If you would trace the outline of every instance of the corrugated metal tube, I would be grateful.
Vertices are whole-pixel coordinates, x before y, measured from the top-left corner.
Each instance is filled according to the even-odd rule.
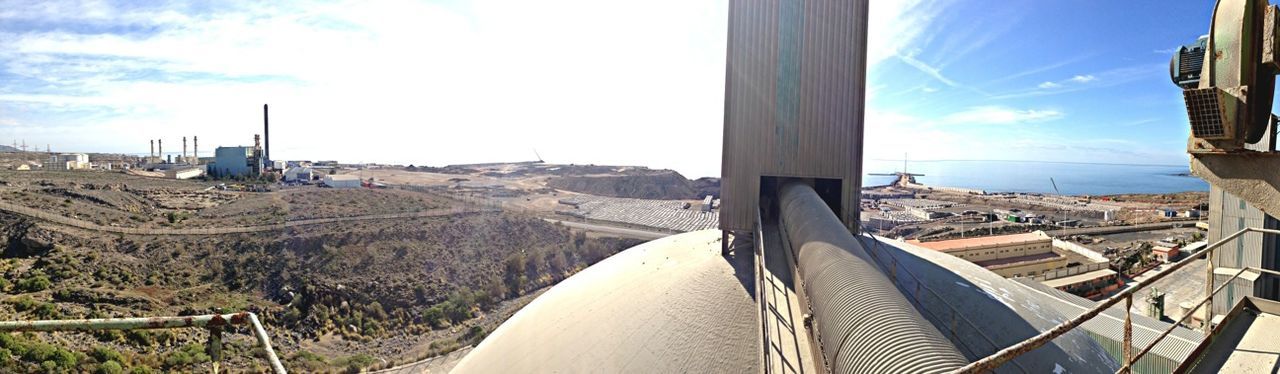
[[[968,363],[962,354],[910,304],[894,285],[874,264],[864,249],[811,187],[799,182],[789,182],[780,191],[780,210],[788,238],[798,257],[797,264],[814,317],[814,324],[820,335],[823,354],[833,373],[936,373],[957,369]]]

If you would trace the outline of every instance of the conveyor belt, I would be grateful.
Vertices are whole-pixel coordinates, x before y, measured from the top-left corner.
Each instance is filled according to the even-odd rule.
[[[832,373],[922,373],[945,372],[964,366],[968,361],[933,325],[923,318],[887,277],[879,271],[871,258],[810,186],[796,181],[783,186],[780,192],[780,216],[792,248],[796,251],[798,268],[814,317],[814,324],[821,341],[821,351]]]

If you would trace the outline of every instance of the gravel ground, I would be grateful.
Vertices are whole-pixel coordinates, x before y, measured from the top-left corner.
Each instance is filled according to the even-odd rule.
[[[703,212],[698,204],[693,204],[687,209],[683,209],[684,200],[655,200],[603,197],[582,195],[565,198],[561,201],[577,204],[577,209],[565,204],[560,211],[576,216],[596,220],[618,222],[686,232],[714,228],[718,223],[718,211]]]

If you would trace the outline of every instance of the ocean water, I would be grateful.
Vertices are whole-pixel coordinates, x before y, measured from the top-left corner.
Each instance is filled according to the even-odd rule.
[[[1195,176],[1187,176],[1190,168],[1186,165],[1143,165],[1068,163],[1031,161],[972,161],[948,160],[944,161],[911,161],[907,163],[907,172],[925,174],[916,178],[917,182],[927,185],[946,186],[980,189],[990,192],[1015,192],[1054,193],[1054,182],[1061,194],[1071,195],[1100,195],[1130,193],[1165,193],[1189,191],[1207,191],[1210,185]],[[902,161],[877,160],[864,160],[864,168],[867,173],[889,173],[901,171],[903,167]],[[865,186],[891,184],[896,178],[891,176],[874,176],[866,175],[863,182]]]

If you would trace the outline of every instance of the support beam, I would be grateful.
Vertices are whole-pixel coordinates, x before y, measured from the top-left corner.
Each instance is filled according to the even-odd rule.
[[[1280,171],[1280,153],[1262,152],[1250,152],[1246,153],[1216,154],[1193,154],[1190,164],[1192,174],[1248,202],[1268,214],[1275,216],[1280,214]]]

